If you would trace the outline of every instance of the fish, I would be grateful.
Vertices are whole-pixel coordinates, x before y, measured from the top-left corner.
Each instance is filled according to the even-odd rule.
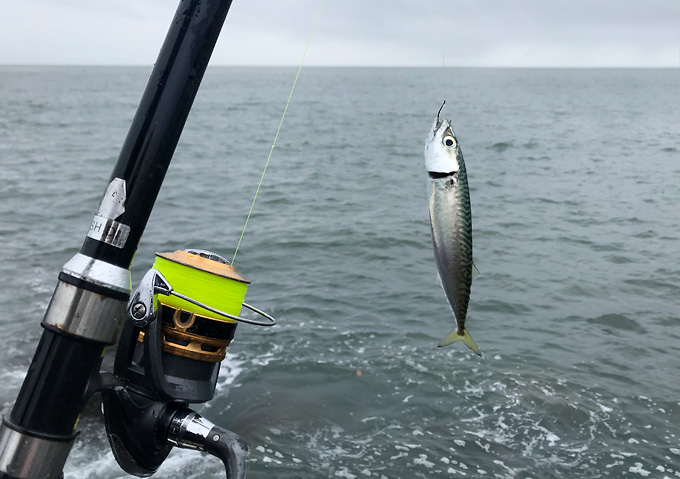
[[[441,283],[456,320],[456,329],[444,338],[437,346],[443,347],[460,340],[478,355],[483,355],[465,328],[473,277],[479,273],[473,262],[472,233],[472,218],[467,173],[462,152],[449,119],[440,119],[440,114],[446,102],[443,103],[425,141],[424,159],[428,183],[429,215],[435,260]]]

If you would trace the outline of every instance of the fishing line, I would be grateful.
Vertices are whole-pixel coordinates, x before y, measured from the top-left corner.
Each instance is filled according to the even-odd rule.
[[[442,68],[444,80],[444,90],[445,98],[452,98],[451,91],[452,89],[450,81],[449,67],[447,67],[446,62],[446,49],[442,46]],[[445,100],[440,109],[438,116],[446,102]]]
[[[251,215],[265,175],[268,166],[286,114],[289,105],[298,79],[307,53],[317,26],[319,18],[325,2],[325,0],[322,0],[321,5],[318,12],[309,38],[305,49],[286,103],[279,125],[262,173],[248,214],[242,231],[233,256],[231,263],[233,265],[247,226],[249,219]]]

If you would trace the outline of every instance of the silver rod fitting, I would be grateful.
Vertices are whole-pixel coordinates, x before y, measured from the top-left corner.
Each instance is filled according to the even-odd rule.
[[[57,440],[52,440],[38,437],[19,432],[11,428],[5,420],[0,427],[0,472],[17,479],[58,479],[62,477],[62,471],[73,443],[75,439]]]

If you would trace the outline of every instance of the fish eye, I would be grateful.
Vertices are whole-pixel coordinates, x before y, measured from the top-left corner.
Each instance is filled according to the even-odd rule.
[[[444,146],[448,147],[452,147],[456,146],[456,140],[454,137],[450,136],[445,136],[442,141]]]

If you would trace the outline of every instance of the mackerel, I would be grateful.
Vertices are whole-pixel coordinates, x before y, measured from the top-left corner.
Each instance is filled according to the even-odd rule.
[[[429,213],[435,260],[442,285],[456,320],[457,328],[439,343],[439,348],[460,340],[481,357],[481,352],[465,327],[473,276],[478,272],[473,262],[472,249],[472,222],[470,198],[466,170],[462,152],[449,120],[439,118],[440,109],[426,140],[424,156],[428,179]]]

